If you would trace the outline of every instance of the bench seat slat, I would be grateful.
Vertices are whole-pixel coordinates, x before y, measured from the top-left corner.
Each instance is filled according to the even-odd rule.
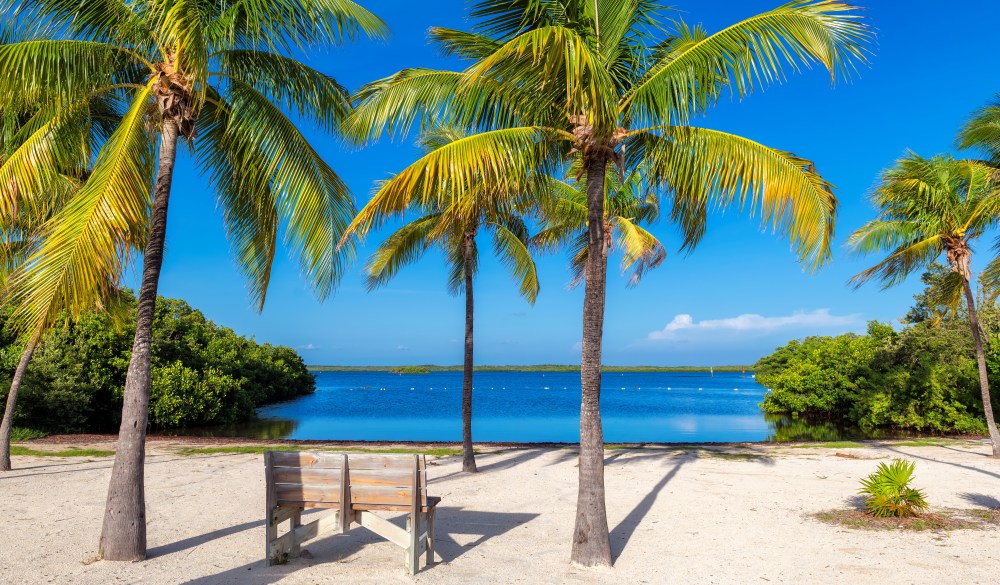
[[[297,484],[302,485],[339,486],[342,473],[341,469],[307,467],[303,468],[283,467],[276,467],[273,472],[273,476],[275,484]]]

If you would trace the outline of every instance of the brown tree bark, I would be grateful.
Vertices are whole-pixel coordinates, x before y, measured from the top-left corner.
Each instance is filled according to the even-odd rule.
[[[974,340],[981,390],[985,417],[991,441],[994,458],[1000,458],[1000,435],[998,431],[993,412],[986,365],[984,347],[979,320],[969,279],[963,273],[963,286],[968,307],[970,323]]]
[[[142,561],[146,555],[146,525],[144,491],[144,472],[145,442],[151,380],[151,339],[158,285],[163,257],[166,230],[168,205],[179,132],[177,122],[169,117],[163,123],[158,167],[147,243],[144,253],[142,278],[138,302],[136,329],[125,386],[122,417],[99,546],[99,556],[105,560],[128,561]]]
[[[11,435],[14,414],[20,387],[24,378],[29,364],[41,334],[37,331],[27,342],[15,371],[7,397],[5,409],[0,429],[0,471],[8,471],[12,469],[10,457]]]
[[[464,239],[465,289],[466,307],[462,402],[463,444],[463,472],[478,472],[473,450],[472,431],[473,357],[474,338],[473,331],[474,319],[473,270],[476,229],[466,232]]]
[[[609,566],[612,562],[605,499],[604,470],[604,449],[600,405],[603,327],[606,289],[607,251],[604,215],[605,174],[608,158],[607,152],[595,148],[587,160],[586,179],[588,214],[588,256],[585,268],[585,288],[582,343],[579,478],[577,507],[571,559],[575,563],[586,566]]]

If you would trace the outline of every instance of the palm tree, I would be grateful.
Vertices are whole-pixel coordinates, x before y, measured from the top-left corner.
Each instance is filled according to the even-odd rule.
[[[605,217],[604,228],[609,244],[605,249],[610,253],[615,245],[622,251],[621,269],[623,273],[631,270],[627,286],[636,286],[646,272],[659,266],[666,257],[666,250],[658,239],[640,224],[654,222],[659,216],[659,201],[654,193],[642,194],[642,173],[638,169],[622,179],[617,172],[609,171],[605,183],[606,189],[604,205]],[[569,182],[552,179],[552,188],[558,196],[550,210],[543,213],[543,222],[540,230],[532,239],[532,245],[546,251],[568,245],[574,274],[570,286],[574,287],[583,281],[588,254],[587,205],[585,183]]]
[[[17,203],[42,197],[50,180],[44,169],[66,157],[78,144],[54,137],[80,123],[82,105],[97,96],[108,96],[121,103],[120,122],[99,148],[92,174],[80,190],[53,218],[48,235],[32,259],[19,309],[29,324],[39,324],[50,299],[64,282],[68,296],[95,286],[94,275],[119,272],[126,241],[137,231],[147,235],[138,301],[137,326],[126,380],[122,418],[98,554],[109,560],[142,560],[146,554],[143,467],[150,383],[151,332],[164,244],[169,196],[178,147],[181,137],[214,188],[240,268],[248,280],[251,298],[259,308],[264,302],[279,231],[299,259],[303,272],[321,299],[331,292],[349,257],[350,247],[336,252],[336,242],[354,211],[347,186],[314,150],[285,112],[289,111],[329,133],[337,133],[350,107],[345,91],[332,78],[297,61],[291,55],[365,35],[381,36],[386,28],[380,20],[352,2],[337,0],[246,0],[239,2],[179,2],[168,0],[106,0],[99,2],[67,2],[63,0],[23,0],[11,11],[12,0],[3,0],[6,17],[14,29],[22,22],[40,22],[63,36],[56,40],[32,40],[0,45],[0,99],[7,103],[30,95],[44,113],[34,131],[0,168],[0,214],[10,216]],[[66,282],[69,272],[91,276]],[[15,177],[19,190],[9,189]]]
[[[901,282],[914,271],[928,269],[943,253],[952,272],[944,282],[942,296],[954,299],[947,304],[955,306],[963,294],[966,301],[975,348],[985,417],[993,447],[993,456],[1000,459],[1000,440],[992,409],[982,333],[971,284],[971,262],[974,242],[1000,220],[1000,180],[994,168],[980,161],[955,159],[947,154],[925,159],[911,152],[883,174],[872,201],[879,210],[879,216],[856,231],[849,237],[849,243],[861,254],[888,253],[884,260],[853,277],[852,282],[856,287],[876,278],[887,288]]]
[[[495,253],[518,283],[520,293],[531,305],[535,302],[540,288],[535,264],[528,249],[529,241],[528,229],[517,211],[503,206],[504,199],[497,196],[485,178],[470,194],[445,193],[439,198],[424,205],[405,199],[387,201],[377,195],[360,211],[352,226],[361,236],[390,217],[401,215],[408,210],[421,215],[397,230],[385,240],[372,256],[366,267],[368,289],[372,290],[387,283],[406,265],[416,261],[424,252],[433,247],[439,247],[450,267],[448,290],[453,294],[464,293],[466,303],[462,402],[463,472],[477,472],[472,437],[473,361],[474,335],[474,278],[479,266],[479,250],[476,239],[482,230],[490,232]],[[465,137],[461,131],[451,128],[438,128],[424,134],[421,141],[424,147],[432,152]]]
[[[600,411],[600,383],[606,276],[605,179],[608,166],[619,166],[627,176],[635,168],[648,169],[642,179],[647,188],[669,197],[669,217],[681,225],[688,250],[702,238],[709,205],[750,210],[790,237],[801,259],[816,267],[828,258],[836,204],[830,185],[818,175],[810,161],[736,135],[690,124],[728,92],[740,98],[780,80],[803,66],[822,64],[834,79],[848,76],[866,58],[870,32],[852,6],[833,0],[796,0],[713,33],[662,17],[660,4],[652,0],[480,0],[473,5],[472,16],[479,21],[474,33],[432,28],[431,35],[447,53],[474,61],[463,72],[409,69],[368,85],[357,94],[350,130],[359,139],[406,135],[416,122],[430,115],[445,123],[475,128],[480,132],[426,157],[381,187],[384,197],[407,193],[431,199],[444,183],[464,193],[484,170],[501,179],[511,194],[526,193],[519,185],[536,173],[556,173],[555,162],[577,152],[582,156],[588,207],[588,246],[583,313],[579,485],[572,560],[581,565],[610,565],[611,559],[605,503],[603,438]]]
[[[60,169],[53,169],[51,189],[41,201],[31,201],[29,205],[18,206],[14,216],[0,217],[0,281],[7,304],[17,305],[26,264],[44,240],[48,220],[80,187],[87,174],[85,170],[89,161],[89,143],[107,133],[114,121],[113,105],[103,98],[95,98],[87,107],[86,123],[70,130],[63,138],[75,140],[79,146],[75,160],[64,160]],[[45,331],[62,315],[75,318],[82,311],[98,308],[117,292],[117,274],[94,275],[102,286],[76,291],[87,296],[74,298],[67,296],[64,282],[49,299],[50,305],[30,331],[22,331],[24,347],[12,378],[0,427],[0,471],[11,470],[10,450],[11,432],[20,388],[35,349]],[[34,130],[33,125],[39,112],[7,110],[0,123],[0,162],[6,160]],[[140,246],[142,234],[136,231],[127,242],[127,249],[133,250]],[[21,329],[17,312],[6,325],[14,330]],[[69,274],[69,281],[81,278],[81,274]],[[4,42],[12,42],[12,38],[4,38]]]

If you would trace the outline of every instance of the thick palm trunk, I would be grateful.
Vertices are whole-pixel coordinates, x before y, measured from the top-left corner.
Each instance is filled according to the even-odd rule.
[[[145,442],[151,380],[151,341],[156,299],[165,241],[168,205],[178,137],[177,121],[168,118],[163,125],[159,158],[159,168],[154,191],[154,196],[147,243],[144,254],[142,279],[138,302],[136,329],[125,386],[121,425],[108,493],[106,508],[99,547],[99,555],[106,560],[129,561],[143,560],[146,555],[146,525],[144,491],[144,470]]]
[[[0,429],[0,471],[8,471],[12,469],[10,457],[11,434],[14,414],[19,391],[40,335],[36,332],[27,343],[16,368],[7,397],[5,410]]]
[[[477,472],[477,468],[474,455],[472,437],[473,354],[474,344],[473,326],[474,322],[474,305],[472,268],[476,231],[471,231],[465,234],[464,249],[466,313],[463,376],[462,409],[463,437],[463,472]]]
[[[604,186],[607,155],[602,151],[591,156],[587,165],[588,242],[588,255],[585,271],[585,289],[582,344],[579,479],[577,508],[571,560],[585,566],[607,566],[611,564],[610,542],[605,500],[603,435],[600,408],[602,350],[607,254],[604,214]]]
[[[994,458],[1000,458],[1000,438],[994,417],[991,400],[984,347],[978,316],[975,306],[973,292],[968,278],[963,278],[964,291],[968,307],[970,324],[974,341],[984,410],[985,417],[991,441]]]

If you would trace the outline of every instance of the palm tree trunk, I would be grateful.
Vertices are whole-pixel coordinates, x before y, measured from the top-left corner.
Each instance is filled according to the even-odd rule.
[[[476,232],[472,230],[465,234],[464,245],[465,283],[466,310],[462,405],[463,441],[463,472],[478,472],[474,456],[472,436],[473,351],[474,343],[473,327],[474,321],[474,308],[472,266]]]
[[[586,566],[609,566],[611,562],[610,542],[605,500],[603,435],[600,408],[602,348],[607,262],[607,252],[604,213],[605,170],[608,160],[605,151],[599,151],[589,157],[587,169],[588,242],[588,256],[585,268],[585,289],[582,344],[579,479],[577,507],[571,561]]]
[[[985,417],[992,445],[994,458],[1000,458],[1000,438],[994,417],[991,400],[984,348],[977,310],[975,307],[974,298],[969,279],[963,277],[964,290],[968,308],[971,328],[974,341]]]
[[[159,157],[159,168],[154,191],[153,205],[144,257],[142,279],[138,302],[136,329],[125,386],[122,416],[116,454],[112,471],[99,547],[99,556],[105,560],[128,561],[144,560],[146,553],[146,525],[144,491],[144,472],[145,442],[151,380],[151,341],[157,291],[163,256],[169,198],[178,137],[178,126],[175,120],[168,118],[163,124]]]
[[[40,332],[35,332],[27,343],[14,373],[7,399],[3,418],[0,424],[0,471],[8,471],[12,469],[10,457],[11,433],[14,414],[19,391],[34,351],[40,337]]]

